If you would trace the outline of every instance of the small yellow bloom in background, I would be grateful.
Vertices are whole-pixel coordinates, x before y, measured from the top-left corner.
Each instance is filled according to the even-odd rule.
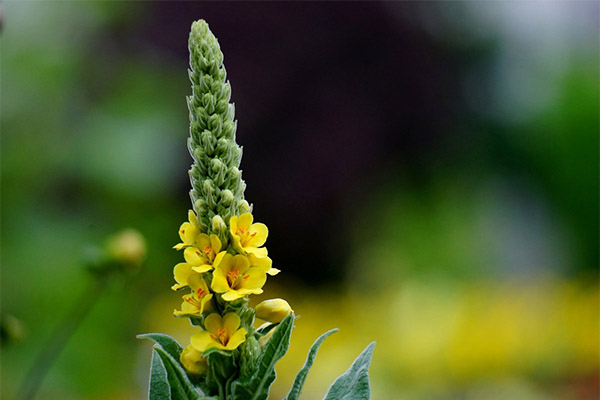
[[[230,254],[226,253],[215,262],[215,267],[211,288],[217,293],[222,293],[222,298],[226,301],[232,301],[243,297],[248,294],[260,294],[263,292],[262,287],[266,281],[266,273],[263,269],[256,267],[250,267],[250,263],[247,257],[240,255],[233,256]]]
[[[195,375],[199,375],[207,371],[208,367],[207,359],[202,356],[202,352],[198,351],[191,345],[184,348],[180,356],[180,360],[182,364],[188,372]]]
[[[181,311],[174,310],[174,315],[178,317],[183,316],[198,315],[210,308],[211,304],[210,302],[213,296],[210,292],[204,278],[198,274],[194,274],[189,277],[188,282],[189,287],[193,290],[193,293],[183,296],[183,302],[181,306]]]
[[[198,234],[200,233],[198,227],[197,218],[193,210],[188,210],[188,218],[189,222],[186,222],[181,225],[179,229],[179,235],[182,242],[173,246],[176,250],[180,250],[186,247],[193,245],[195,241]]]
[[[293,312],[293,311],[288,302],[280,298],[265,300],[259,304],[255,307],[256,317],[265,321],[274,323],[278,323],[282,321],[286,316]]]
[[[126,229],[108,238],[106,245],[106,251],[109,256],[115,260],[126,264],[137,265],[142,262],[146,254],[146,246],[144,238],[139,232],[133,229]]]
[[[245,341],[245,337],[247,333],[246,329],[240,328],[240,318],[236,313],[230,312],[223,317],[215,313],[210,315],[206,318],[204,323],[206,330],[198,333],[192,336],[191,341],[192,346],[199,352],[203,352],[211,348],[215,348],[223,350],[235,350],[239,345]]]
[[[239,216],[234,216],[230,218],[230,231],[234,247],[239,251],[250,254],[251,253],[260,258],[267,257],[267,252],[265,248],[260,248],[266,241],[268,234],[268,228],[263,223],[253,223],[253,218],[252,214],[248,212]]]

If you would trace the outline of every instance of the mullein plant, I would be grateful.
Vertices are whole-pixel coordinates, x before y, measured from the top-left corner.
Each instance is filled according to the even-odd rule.
[[[242,150],[235,140],[237,123],[234,119],[234,105],[230,102],[231,90],[223,63],[223,56],[218,42],[204,20],[193,22],[189,39],[190,61],[189,77],[192,84],[192,94],[187,98],[190,120],[190,135],[187,146],[194,161],[189,172],[192,188],[190,194],[193,207],[188,213],[188,220],[181,225],[178,232],[181,242],[173,247],[183,253],[184,262],[175,265],[173,290],[184,292],[180,309],[173,311],[176,317],[188,318],[197,330],[185,348],[169,336],[158,333],[139,335],[155,342],[151,363],[149,399],[207,399],[266,400],[275,377],[275,363],[284,356],[288,349],[295,316],[289,304],[283,299],[265,300],[253,309],[249,305],[249,296],[261,294],[268,277],[280,273],[273,266],[265,245],[268,233],[266,225],[254,221],[251,207],[244,197],[245,184],[241,177],[240,165]],[[372,342],[358,357],[347,371],[334,382],[324,399],[368,399],[370,395],[368,369],[374,346]],[[309,351],[307,359],[285,399],[297,400],[321,342],[337,330],[331,330],[318,338]],[[255,319],[263,321],[261,327],[255,328]]]

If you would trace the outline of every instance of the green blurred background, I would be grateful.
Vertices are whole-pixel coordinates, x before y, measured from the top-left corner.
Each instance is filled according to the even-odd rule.
[[[171,317],[181,298],[170,290],[173,266],[181,256],[171,249],[189,207],[187,171],[191,161],[187,151],[187,36],[192,21],[204,17],[221,43],[237,109],[239,142],[245,147],[242,167],[256,219],[270,226],[269,252],[282,273],[268,282],[265,294],[254,300],[285,296],[299,315],[288,356],[280,362],[272,399],[283,398],[315,337],[333,327],[341,329],[323,345],[302,397],[316,400],[369,341],[377,340],[371,371],[373,399],[596,399],[599,395],[598,186],[599,110],[598,2],[373,2],[367,3],[9,2],[2,4],[1,64],[2,234],[1,313],[11,333],[1,340],[1,398],[11,398],[52,330],[85,291],[90,279],[81,265],[82,249],[125,227],[137,228],[146,237],[149,255],[140,274],[117,282],[101,298],[53,366],[40,392],[39,399],[138,399],[145,398],[151,345],[134,339],[137,333],[159,331],[173,335],[186,345],[192,330],[187,321]]]

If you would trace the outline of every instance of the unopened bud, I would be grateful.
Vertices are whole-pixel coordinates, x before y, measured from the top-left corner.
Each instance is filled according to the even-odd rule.
[[[263,301],[255,307],[256,317],[265,321],[274,323],[278,323],[282,321],[286,316],[293,312],[288,302],[282,299],[278,298]]]
[[[202,374],[207,371],[208,365],[206,357],[203,357],[201,352],[197,350],[191,345],[188,345],[182,352],[180,356],[180,360],[182,364],[189,373],[196,375]]]

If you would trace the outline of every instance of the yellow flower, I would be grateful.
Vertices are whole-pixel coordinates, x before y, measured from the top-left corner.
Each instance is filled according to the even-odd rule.
[[[188,345],[182,352],[180,356],[180,361],[185,368],[188,372],[195,375],[199,375],[207,371],[208,365],[206,357],[203,357],[201,352],[197,350],[191,345]]]
[[[267,252],[266,248],[260,248],[266,241],[268,234],[268,228],[262,223],[253,223],[253,218],[252,214],[248,212],[239,216],[234,216],[230,218],[230,231],[232,238],[234,247],[239,251],[243,253],[254,254],[256,257],[261,258],[267,257]]]
[[[188,285],[189,278],[194,275],[209,271],[214,267],[211,265],[226,253],[221,251],[222,254],[218,254],[221,248],[221,243],[216,235],[198,234],[193,247],[187,247],[184,252],[185,263],[178,263],[174,268],[174,277],[177,283],[171,287],[173,290],[177,290]]]
[[[186,316],[198,314],[201,314],[209,308],[210,308],[210,301],[214,295],[210,293],[204,278],[199,274],[194,274],[189,277],[188,282],[189,287],[193,290],[193,293],[183,296],[183,302],[181,306],[181,311],[174,310],[174,315],[178,317],[181,316]]]
[[[232,301],[241,298],[248,294],[260,294],[263,292],[262,287],[266,281],[266,274],[264,270],[258,267],[251,267],[248,258],[239,254],[235,256],[225,253],[221,258],[220,256],[215,265],[211,287],[216,293],[223,293],[222,298],[226,301]]]
[[[195,243],[196,237],[199,233],[197,218],[193,210],[188,210],[188,218],[189,222],[186,222],[181,225],[179,229],[179,235],[182,241],[181,243],[177,244],[172,248],[179,250],[185,247],[190,246]]]
[[[221,242],[217,236],[213,234],[209,235],[201,233],[197,237],[193,247],[189,247],[184,250],[184,257],[187,263],[193,266],[194,272],[202,273],[210,270],[214,267],[212,265],[221,249]]]
[[[203,352],[211,348],[215,348],[223,350],[235,350],[240,344],[244,342],[247,331],[243,328],[239,328],[240,324],[240,318],[236,313],[230,312],[223,317],[215,313],[210,315],[206,318],[204,323],[206,330],[198,333],[192,336],[191,341],[192,346],[199,352]]]
[[[239,252],[248,256],[251,266],[255,266],[260,268],[270,275],[275,275],[281,271],[272,267],[272,260],[268,257],[268,253],[267,249],[263,247],[268,235],[268,228],[262,223],[253,223],[253,216],[248,212],[239,216],[234,216],[230,218],[230,232],[232,237],[233,245]]]
[[[255,307],[256,317],[265,321],[274,323],[278,323],[282,321],[284,317],[293,312],[293,311],[288,302],[282,299],[278,298],[263,301]]]

